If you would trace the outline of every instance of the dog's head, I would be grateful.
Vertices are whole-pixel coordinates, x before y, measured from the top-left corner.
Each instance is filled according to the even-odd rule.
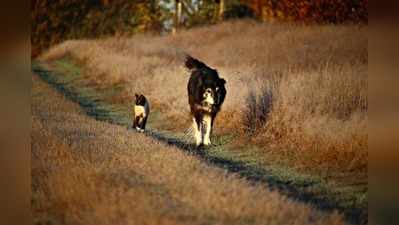
[[[136,92],[135,97],[135,105],[139,105],[144,106],[146,102],[146,99],[144,95],[141,94],[137,94]]]
[[[223,102],[226,93],[225,86],[224,86],[226,82],[223,78],[219,78],[218,76],[208,75],[203,75],[202,84],[200,88],[201,92],[202,102],[205,105],[221,105]]]

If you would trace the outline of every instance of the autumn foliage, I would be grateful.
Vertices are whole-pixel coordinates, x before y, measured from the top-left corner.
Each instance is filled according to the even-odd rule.
[[[146,32],[169,32],[173,26],[174,8],[175,0],[152,0],[148,1],[140,0],[133,1],[115,0],[93,0],[89,1],[83,0],[31,0],[31,31],[32,57],[36,56],[49,47],[68,39],[95,38],[106,36],[125,35]],[[368,0],[233,0],[225,1],[222,19],[236,19],[246,17],[252,17],[262,21],[296,21],[308,23],[338,23],[355,22],[368,23]],[[215,16],[221,1],[209,0],[203,1],[180,1],[184,3],[183,17],[180,25],[186,28],[195,26],[220,22],[220,19],[215,20]]]
[[[31,0],[31,18],[32,22],[31,29],[32,56],[36,56],[44,49],[68,39],[91,38],[114,35],[129,35],[139,32],[145,32],[159,28],[163,17],[160,13],[159,6],[154,4],[155,1],[151,1],[97,0],[88,1],[84,0]]]
[[[368,0],[244,0],[245,4],[249,5],[254,11],[256,16],[260,19],[265,21],[274,20],[278,20],[299,21],[317,23],[330,23],[359,22],[368,22]]]

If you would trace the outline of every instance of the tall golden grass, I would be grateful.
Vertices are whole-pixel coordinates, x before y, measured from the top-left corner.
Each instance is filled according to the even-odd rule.
[[[264,147],[265,151],[276,153],[277,158],[291,158],[294,165],[300,168],[331,170],[361,173],[363,178],[367,175],[367,90],[368,46],[367,27],[356,25],[318,25],[306,26],[291,24],[277,24],[259,23],[252,21],[234,21],[208,27],[204,27],[183,31],[174,36],[153,36],[143,35],[130,38],[110,38],[99,40],[71,40],[53,48],[41,56],[41,60],[53,60],[68,56],[72,58],[83,66],[85,77],[96,85],[105,86],[126,83],[128,87],[125,98],[130,100],[136,91],[147,96],[153,105],[174,120],[174,128],[179,129],[189,126],[188,121],[180,118],[188,118],[188,110],[186,92],[186,85],[189,75],[183,67],[183,56],[187,53],[202,60],[210,66],[217,69],[221,77],[227,80],[227,97],[222,111],[217,119],[216,127],[219,132],[251,133],[250,143],[254,143]]]
[[[306,205],[286,199],[277,192],[266,190],[264,186],[254,185],[239,177],[227,174],[224,170],[207,165],[194,156],[183,152],[175,147],[166,145],[142,134],[129,131],[122,127],[99,121],[89,117],[80,108],[37,78],[33,76],[32,99],[32,213],[35,224],[141,224],[279,224],[283,225],[292,224],[300,225],[309,224],[332,224],[337,225],[346,224],[338,213],[324,214]]]

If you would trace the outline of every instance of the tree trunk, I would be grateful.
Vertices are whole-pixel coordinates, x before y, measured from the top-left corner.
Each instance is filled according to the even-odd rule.
[[[225,5],[225,1],[223,0],[219,0],[219,4],[218,19],[220,21],[224,20],[223,19]]]
[[[155,14],[157,9],[157,3],[158,5],[157,0],[150,0],[150,9],[151,13]]]
[[[175,0],[175,8],[174,23],[174,27],[172,31],[173,34],[176,34],[179,28],[181,20],[182,4],[180,0]]]

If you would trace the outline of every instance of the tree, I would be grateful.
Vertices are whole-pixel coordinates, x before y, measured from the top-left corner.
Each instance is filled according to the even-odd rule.
[[[181,20],[182,8],[182,4],[181,0],[175,0],[175,4],[174,19],[174,26],[172,32],[174,34],[176,33],[180,26]]]
[[[118,35],[130,35],[139,32],[154,32],[158,33],[162,31],[164,21],[169,16],[163,7],[159,4],[158,0],[143,1],[141,0],[132,0],[128,1],[124,0],[89,0],[31,0],[31,18],[32,22],[31,31],[32,56],[36,56],[43,50],[66,39],[89,38],[93,38],[101,36]]]
[[[241,2],[251,8],[255,13],[256,17],[260,20],[266,20],[299,21],[311,23],[333,23],[356,22],[368,22],[368,0],[242,0]]]

